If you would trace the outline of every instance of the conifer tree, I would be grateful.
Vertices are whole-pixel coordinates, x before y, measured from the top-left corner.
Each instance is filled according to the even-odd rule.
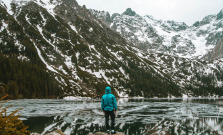
[[[16,115],[16,113],[20,110],[22,109],[20,109],[16,110],[9,114],[7,114],[7,110],[10,106],[11,105],[4,107],[2,106],[4,105],[0,105],[0,135],[29,135],[30,133],[31,132],[27,131],[28,126],[25,126],[22,121],[22,120],[19,119],[19,115]],[[0,104],[4,103],[10,101],[8,100],[2,100],[4,99],[8,96],[7,95],[3,97],[0,100]]]

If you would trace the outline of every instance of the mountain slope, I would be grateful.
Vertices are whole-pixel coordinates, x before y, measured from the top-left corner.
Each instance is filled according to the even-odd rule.
[[[20,79],[16,77],[1,78],[0,82],[6,84],[6,91],[13,96],[13,90],[7,88],[9,86],[17,87],[19,97],[25,97],[44,98],[38,92],[45,93],[45,97],[60,97],[69,95],[78,96],[97,97],[104,94],[104,89],[107,85],[111,86],[115,95],[122,97],[132,97],[136,96],[153,97],[182,96],[182,94],[201,95],[215,94],[222,95],[217,91],[222,88],[222,68],[212,63],[209,64],[201,61],[187,59],[161,53],[150,53],[144,52],[138,48],[135,42],[131,43],[118,33],[109,28],[107,23],[97,18],[85,7],[80,7],[75,0],[37,0],[18,2],[15,1],[10,4],[7,0],[3,0],[3,4],[1,4],[0,20],[1,49],[2,59],[9,61],[16,61],[20,67],[27,66],[27,71],[34,66],[40,72],[27,72],[28,76],[17,75],[26,78],[24,82],[29,81],[30,76],[37,80],[32,82],[33,79],[30,79],[32,85],[21,83]],[[159,48],[158,40],[164,40],[163,37],[153,32],[154,30],[151,25],[149,35],[157,40],[157,48]],[[129,16],[134,17],[138,15],[128,10],[124,15],[128,21]],[[180,28],[176,25],[172,30],[177,32],[187,28],[187,26]],[[7,73],[5,68],[1,68],[1,73],[6,75]],[[181,37],[176,37],[176,46],[180,45],[177,42]],[[109,21],[109,14],[104,19]],[[114,20],[115,16],[111,16],[110,21]],[[20,70],[16,70],[11,73],[21,72]],[[37,88],[38,84],[45,87]],[[24,91],[24,87],[31,91]],[[42,77],[44,72],[47,77]],[[204,88],[203,93],[199,91]],[[33,89],[38,89],[35,93]],[[11,84],[9,82],[16,82]]]
[[[41,60],[42,69],[45,69],[50,75],[54,75],[59,84],[64,91],[64,95],[91,96],[103,95],[105,86],[109,85],[113,87],[114,93],[120,96],[144,96],[148,97],[173,95],[180,96],[179,90],[169,76],[152,66],[155,64],[146,59],[140,58],[137,54],[142,55],[140,51],[130,45],[117,33],[111,30],[98,20],[92,16],[88,10],[79,6],[76,1],[64,0],[59,2],[57,1],[49,1],[31,1],[24,3],[12,3],[11,8],[11,15],[4,13],[11,17],[20,29],[21,33],[17,33],[13,35],[14,47],[21,43],[22,48],[24,38],[17,37],[17,35],[27,36],[28,45],[32,46],[33,54],[38,55],[38,60]],[[14,57],[26,59],[26,61],[35,64],[32,59],[28,57],[25,52],[28,52],[24,46],[24,53],[22,55],[17,47]],[[3,26],[0,28],[7,31],[8,27],[5,22],[5,18],[2,18]],[[10,54],[14,48],[9,47]],[[3,50],[1,54],[8,55]],[[8,33],[12,33],[13,30],[9,30]],[[4,10],[3,5],[1,10]],[[5,83],[11,80],[6,80]]]

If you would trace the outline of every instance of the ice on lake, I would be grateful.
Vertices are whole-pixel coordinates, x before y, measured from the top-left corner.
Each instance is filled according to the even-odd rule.
[[[116,123],[115,127],[117,131],[123,132],[127,135],[133,135],[146,134],[147,130],[156,128],[157,133],[167,132],[171,134],[202,134],[214,134],[217,132],[223,135],[223,107],[222,105],[223,99],[184,99],[126,99],[118,99],[118,113],[116,119]],[[104,116],[100,108],[100,99],[85,99],[76,101],[60,100],[34,100],[27,99],[23,100],[13,100],[3,105],[11,104],[13,105],[8,111],[10,112],[16,109],[23,108],[19,113],[27,126],[28,125],[31,132],[45,133],[56,129],[60,129],[68,135],[88,135],[86,134],[105,130],[104,121]]]

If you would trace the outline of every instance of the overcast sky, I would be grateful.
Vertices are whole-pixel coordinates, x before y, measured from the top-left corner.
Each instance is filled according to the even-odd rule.
[[[158,19],[169,20],[173,20],[181,22],[185,22],[186,24],[191,25],[195,22],[201,20],[207,15],[216,14],[222,9],[223,9],[223,0],[77,0],[80,6],[84,5],[88,8],[107,11],[111,13],[122,13],[128,8],[133,8],[131,9],[140,15],[151,15],[155,18]]]

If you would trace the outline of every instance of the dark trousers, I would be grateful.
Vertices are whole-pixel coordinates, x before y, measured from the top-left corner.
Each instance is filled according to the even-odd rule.
[[[110,126],[109,128],[109,115],[111,119],[111,130],[114,130],[115,120],[115,115],[114,111],[105,111],[105,122],[107,130],[109,130]]]

